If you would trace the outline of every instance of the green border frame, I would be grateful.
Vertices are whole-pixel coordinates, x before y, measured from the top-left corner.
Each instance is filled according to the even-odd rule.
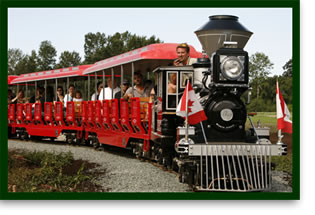
[[[0,199],[13,200],[117,200],[299,200],[300,198],[300,0],[258,0],[254,1],[250,0],[199,0],[195,1],[189,0],[170,0],[172,1],[160,0],[149,1],[141,0],[120,0],[100,1],[94,0],[90,1],[80,0],[49,0],[45,1],[35,0],[31,1],[17,0],[0,0],[0,50],[2,50],[0,57],[0,78],[1,82],[0,87],[0,144],[0,156],[1,160],[0,169]],[[221,192],[209,193],[194,192],[188,193],[8,193],[7,186],[8,171],[7,162],[7,153],[8,149],[7,142],[7,88],[7,63],[8,37],[7,33],[8,25],[8,8],[13,8],[16,7],[69,7],[73,8],[86,7],[135,7],[164,7],[183,8],[214,7],[255,8],[263,7],[268,8],[293,8],[292,30],[293,34],[293,70],[295,71],[293,75],[293,104],[294,108],[293,121],[293,170],[293,192],[287,193],[279,193],[273,192],[267,193],[219,193]]]

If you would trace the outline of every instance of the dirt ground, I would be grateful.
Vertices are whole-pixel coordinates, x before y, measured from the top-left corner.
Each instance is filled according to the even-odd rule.
[[[286,144],[287,144],[288,148],[288,153],[292,152],[292,134],[283,133],[282,135],[284,135],[283,139],[282,137],[282,142]],[[277,142],[278,140],[278,134],[276,133],[271,133],[270,136],[270,140],[273,144]]]

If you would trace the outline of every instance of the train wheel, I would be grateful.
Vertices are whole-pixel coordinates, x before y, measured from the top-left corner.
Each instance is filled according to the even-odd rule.
[[[66,143],[71,144],[73,143],[73,137],[70,135],[66,135]]]
[[[96,151],[99,147],[100,149],[100,144],[98,140],[96,139],[95,139],[92,144],[93,147]]]
[[[173,158],[172,165],[172,170],[176,172],[178,172],[179,168],[177,163]]]
[[[88,140],[84,140],[84,145],[87,146],[91,146],[90,141],[91,140],[86,139]]]

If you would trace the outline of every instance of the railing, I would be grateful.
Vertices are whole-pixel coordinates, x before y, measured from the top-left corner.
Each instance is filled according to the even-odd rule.
[[[15,119],[16,121],[15,112],[15,104],[9,104],[8,117],[9,124],[15,123],[16,122]]]
[[[151,117],[151,107],[148,102],[148,98],[133,98],[128,101],[122,99],[120,100],[115,99],[109,100],[97,101],[67,102],[65,113],[62,102],[45,102],[44,104],[38,103],[33,104],[29,103],[25,104],[17,104],[16,113],[15,112],[15,104],[9,104],[8,117],[8,121],[12,124],[17,122],[20,126],[35,126],[39,125],[52,127],[55,126],[59,128],[63,127],[71,129],[82,129],[87,128],[88,132],[93,132],[100,128],[106,131],[122,132],[129,134],[133,137],[137,137],[149,140]],[[44,109],[42,113],[42,104]]]
[[[52,127],[53,123],[52,110],[52,103],[50,102],[45,102],[44,105],[44,119],[46,123],[51,125]]]
[[[64,117],[63,106],[62,102],[55,102],[55,120],[57,125],[59,126],[63,126],[65,125],[64,121]]]
[[[199,155],[199,162],[196,175],[200,184],[196,188],[201,191],[257,191],[270,189],[271,183],[271,145],[213,145],[209,144],[207,145],[202,145],[191,147],[194,152],[190,151],[189,154]]]
[[[16,119],[19,124],[24,124],[24,104],[18,103],[17,106],[17,110]]]
[[[34,114],[34,120],[36,123],[43,124],[42,117],[42,112],[41,103],[35,103]]]

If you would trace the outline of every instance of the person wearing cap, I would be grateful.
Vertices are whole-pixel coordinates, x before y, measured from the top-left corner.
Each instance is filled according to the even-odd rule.
[[[116,93],[114,97],[116,99],[120,100],[122,96],[124,96],[126,92],[129,87],[130,84],[128,80],[126,79],[124,79],[121,85],[121,91]]]
[[[176,66],[180,66],[191,65],[197,61],[197,59],[195,58],[191,58],[190,55],[190,49],[187,43],[181,43],[176,47],[176,51],[178,58],[174,60],[173,65]]]

